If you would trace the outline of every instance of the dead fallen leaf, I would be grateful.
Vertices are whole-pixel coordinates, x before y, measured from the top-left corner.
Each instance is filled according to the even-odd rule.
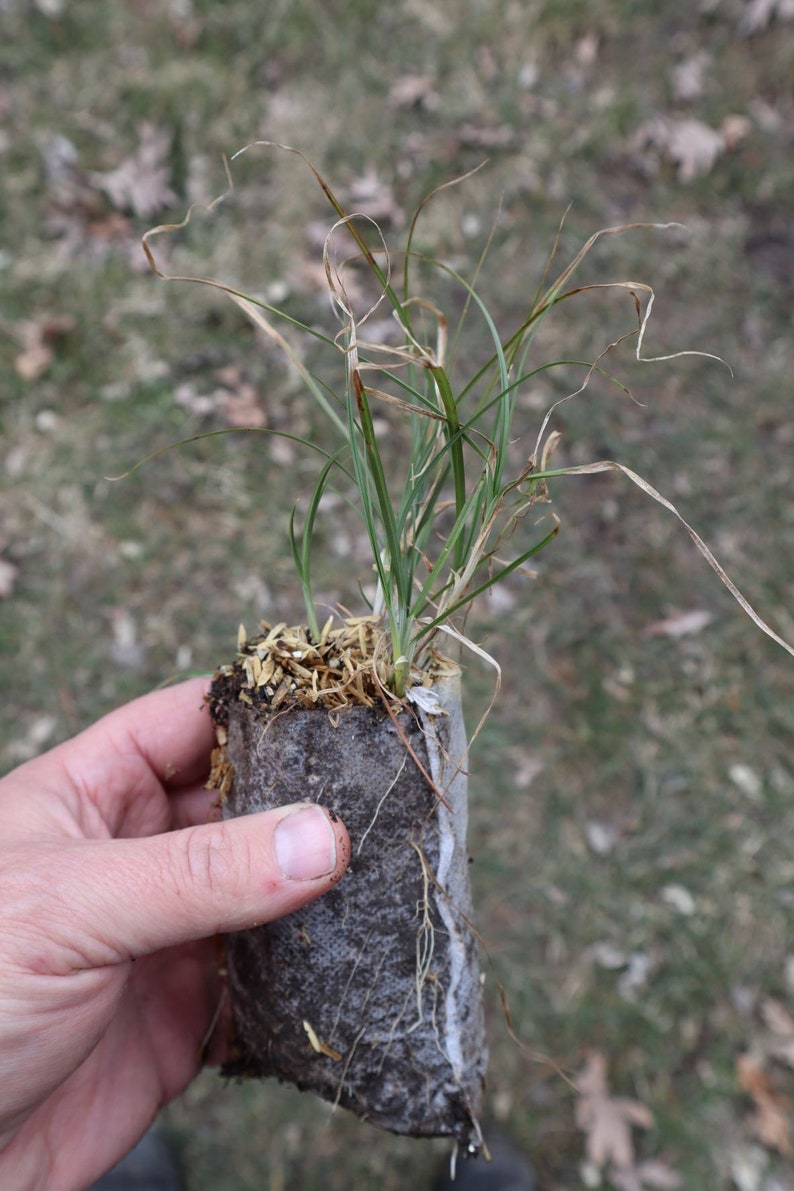
[[[138,670],[143,663],[146,651],[139,639],[137,622],[129,610],[118,606],[111,613],[111,639],[107,646],[108,655],[115,665],[123,669]]]
[[[76,326],[76,319],[71,314],[49,314],[37,320],[38,334],[42,340],[48,343],[56,343],[74,331]]]
[[[417,107],[430,108],[437,106],[439,99],[438,95],[434,88],[434,82],[430,76],[410,74],[401,76],[394,81],[389,93],[389,103],[392,108],[398,109],[413,108]]]
[[[481,125],[473,123],[466,123],[459,128],[458,138],[461,144],[467,147],[488,150],[493,150],[511,147],[515,143],[516,135],[515,129],[507,124],[499,125]]]
[[[33,343],[16,356],[14,363],[15,370],[20,377],[27,381],[34,381],[46,373],[53,360],[53,351],[39,342]]]
[[[650,1160],[627,1170],[616,1170],[610,1173],[610,1180],[616,1191],[659,1191],[675,1191],[682,1186],[681,1176],[667,1164],[661,1161]]]
[[[199,393],[192,382],[184,382],[176,387],[173,394],[175,402],[195,417],[202,418],[209,416],[216,411],[216,403],[214,395]]]
[[[267,419],[256,389],[251,384],[241,384],[235,392],[225,392],[221,398],[221,407],[224,419],[229,426],[239,428],[262,428],[266,425]]]
[[[586,1135],[586,1159],[600,1170],[610,1163],[620,1170],[631,1170],[635,1167],[631,1127],[650,1128],[653,1124],[653,1117],[649,1110],[640,1102],[627,1098],[611,1096],[607,1082],[607,1065],[605,1057],[599,1051],[591,1051],[584,1067],[575,1080],[578,1096],[575,1108],[575,1122]]]
[[[349,189],[350,204],[354,210],[371,218],[379,225],[386,225],[399,228],[404,225],[405,217],[403,212],[396,202],[392,188],[380,178],[374,168],[372,166],[351,182]]]
[[[760,1010],[763,1021],[772,1034],[772,1039],[764,1046],[770,1056],[794,1069],[794,1016],[782,1002],[774,998],[767,998],[761,1005]]]
[[[663,902],[682,916],[689,917],[693,915],[697,907],[694,897],[686,887],[678,883],[668,883],[660,890],[660,895]]]
[[[0,559],[0,599],[8,598],[13,594],[19,572],[19,567],[10,561],[5,559]]]
[[[743,115],[734,113],[726,116],[720,126],[723,138],[724,145],[726,152],[732,152],[736,150],[752,131],[753,124],[749,118]]]
[[[221,385],[209,393],[199,393],[190,381],[177,386],[174,392],[174,401],[193,415],[201,419],[218,413],[227,425],[236,428],[263,428],[267,423],[267,417],[256,387],[244,379],[239,365],[233,364],[217,370],[214,375]]]
[[[588,845],[592,852],[599,856],[605,856],[613,852],[621,837],[620,827],[615,823],[594,819],[587,819],[584,826],[585,836]]]
[[[38,146],[43,164],[46,190],[48,199],[62,209],[72,209],[85,206],[96,208],[99,204],[96,196],[80,167],[78,150],[72,141],[62,134],[53,134],[43,138]]]
[[[21,350],[14,360],[14,368],[18,375],[28,381],[34,381],[46,373],[53,361],[55,355],[54,346],[75,329],[75,319],[69,315],[47,315],[40,318],[26,321],[18,325],[15,330],[21,346]]]
[[[231,364],[215,371],[215,378],[224,386],[215,393],[221,414],[228,425],[237,428],[263,428],[268,421],[256,387],[244,378],[242,370],[238,364]]]
[[[741,763],[733,763],[728,770],[728,775],[736,787],[749,799],[756,801],[761,797],[763,790],[763,778],[748,765]]]
[[[124,159],[118,167],[108,172],[94,173],[91,177],[95,186],[103,191],[118,210],[131,212],[138,217],[149,219],[176,200],[176,194],[170,187],[171,169],[169,161],[171,146],[171,133],[146,121],[139,126],[139,146],[135,153]]]
[[[575,43],[573,49],[573,56],[578,63],[583,66],[591,66],[597,61],[600,45],[599,36],[595,31],[591,30],[579,38]]]
[[[528,789],[544,769],[544,763],[538,754],[529,749],[517,747],[511,750],[510,756],[515,768],[513,780],[517,789]]]
[[[709,175],[717,159],[729,148],[724,130],[713,128],[701,121],[693,118],[676,119],[660,116],[648,121],[640,127],[629,141],[629,152],[639,160],[649,146],[677,167],[678,178],[683,183],[688,183],[699,177]],[[736,147],[734,138],[729,147]],[[733,138],[733,125],[729,130]]]
[[[750,36],[761,31],[767,27],[775,17],[782,21],[794,19],[794,0],[750,0],[739,22],[738,28],[741,35]]]
[[[705,610],[691,610],[687,612],[675,613],[663,619],[649,624],[644,631],[646,636],[654,636],[663,635],[675,638],[702,631],[713,619],[713,614]]]
[[[678,168],[678,176],[681,182],[690,182],[695,178],[710,173],[717,159],[724,150],[722,134],[696,118],[669,122],[662,145],[667,156]]]
[[[671,71],[671,82],[673,93],[677,99],[683,102],[690,102],[698,98],[703,93],[705,72],[710,63],[710,56],[702,51],[698,51],[688,58],[678,63]]]
[[[793,1154],[790,1130],[790,1107],[788,1098],[775,1089],[769,1075],[763,1068],[760,1062],[750,1054],[746,1053],[739,1056],[736,1061],[736,1069],[739,1086],[751,1097],[755,1110],[748,1123],[753,1136],[766,1147],[787,1156]]]
[[[760,1007],[761,1015],[766,1025],[774,1034],[788,1038],[794,1038],[794,1016],[783,1002],[775,998],[769,997],[764,1000]]]

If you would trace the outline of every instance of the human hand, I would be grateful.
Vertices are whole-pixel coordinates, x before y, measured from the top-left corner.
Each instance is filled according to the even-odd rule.
[[[194,680],[144,697],[108,715],[79,736],[15,770],[0,782],[0,1186],[66,1191],[86,1186],[124,1155],[150,1125],[160,1107],[180,1092],[199,1070],[201,1046],[220,1001],[212,935],[262,923],[290,913],[327,890],[343,873],[350,850],[346,830],[312,803],[209,824],[214,796],[203,789],[214,734],[203,702],[207,681]]]

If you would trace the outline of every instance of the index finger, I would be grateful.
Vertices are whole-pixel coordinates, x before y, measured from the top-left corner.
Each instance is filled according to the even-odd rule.
[[[62,765],[79,806],[94,804],[113,835],[145,835],[168,829],[180,815],[175,813],[181,791],[192,793],[208,775],[214,732],[205,699],[210,678],[198,678],[147,694],[106,715],[52,756]]]
[[[154,775],[163,786],[174,789],[196,783],[208,773],[210,752],[215,742],[214,731],[205,699],[210,683],[210,677],[200,677],[151,692],[109,713],[71,742],[82,750],[106,753],[111,750],[123,754],[131,749],[144,760]]]
[[[16,807],[25,807],[21,825],[27,829],[51,830],[58,835],[75,833],[94,837],[149,834],[169,829],[174,817],[172,802],[180,802],[180,792],[190,799],[208,773],[214,733],[205,698],[210,679],[198,678],[150,693],[106,715],[76,737],[19,767],[3,780],[4,807],[9,831],[16,823]],[[59,809],[65,807],[69,815],[65,821]]]

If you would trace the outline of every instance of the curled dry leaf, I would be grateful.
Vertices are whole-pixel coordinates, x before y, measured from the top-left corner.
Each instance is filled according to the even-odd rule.
[[[578,1096],[575,1109],[575,1122],[586,1135],[586,1152],[589,1162],[600,1169],[611,1163],[620,1170],[634,1169],[634,1151],[631,1131],[633,1126],[647,1129],[653,1125],[653,1116],[645,1105],[632,1099],[612,1096],[608,1088],[606,1059],[600,1052],[591,1051],[584,1067],[575,1080]]]
[[[755,1110],[748,1123],[752,1133],[761,1144],[789,1157],[793,1153],[790,1126],[790,1105],[787,1097],[776,1090],[769,1075],[755,1057],[746,1053],[739,1056],[736,1062],[736,1069],[739,1085],[752,1099]]]

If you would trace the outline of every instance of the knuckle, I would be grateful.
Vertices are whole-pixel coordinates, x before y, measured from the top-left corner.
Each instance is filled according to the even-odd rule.
[[[190,828],[179,833],[182,850],[183,869],[188,885],[219,903],[226,902],[233,897],[245,880],[245,850],[239,847],[239,841],[233,840],[226,824],[220,823],[207,827]]]

